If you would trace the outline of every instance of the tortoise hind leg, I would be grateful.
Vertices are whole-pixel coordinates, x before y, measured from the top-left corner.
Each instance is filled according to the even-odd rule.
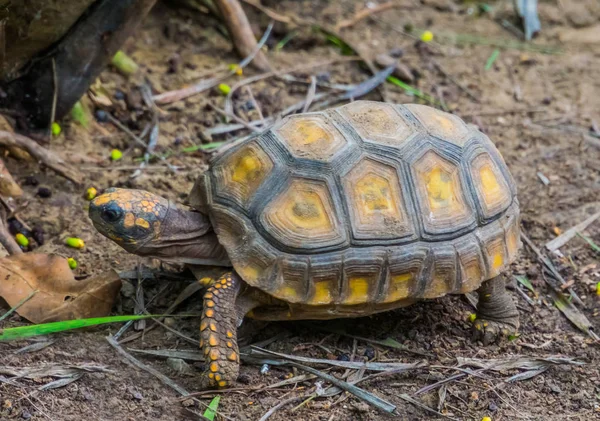
[[[203,302],[203,311],[200,328],[201,332],[200,346],[203,350],[206,367],[206,371],[202,380],[202,388],[224,388],[229,386],[237,379],[239,371],[239,351],[237,341],[238,312],[236,308],[236,303],[241,287],[242,281],[237,274],[228,272],[215,280],[210,280]]]
[[[474,340],[480,340],[486,345],[494,342],[502,336],[507,336],[517,332],[519,325],[519,314],[516,306],[506,288],[504,280],[500,275],[483,283],[477,291],[479,298],[477,309],[477,315],[474,325]]]

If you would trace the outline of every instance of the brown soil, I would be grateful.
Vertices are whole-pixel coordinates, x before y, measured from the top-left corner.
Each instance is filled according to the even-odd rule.
[[[513,36],[487,15],[476,17],[477,5],[456,4],[448,0],[426,0],[424,6],[389,10],[342,32],[369,56],[402,47],[404,63],[419,75],[418,88],[444,101],[451,110],[485,131],[501,150],[518,186],[525,233],[540,247],[555,236],[556,228],[565,230],[600,210],[600,139],[583,134],[600,121],[600,39],[590,44],[584,35],[599,17],[593,1],[581,2],[566,15],[555,0],[539,4],[543,30],[534,43],[558,45],[560,39],[571,39],[556,56],[504,48],[489,71],[483,68],[495,47],[468,43],[457,45],[435,43],[424,48],[401,32],[406,25],[431,29],[434,34],[465,34],[514,40]],[[487,348],[470,340],[469,305],[462,297],[445,297],[374,317],[323,323],[249,323],[241,330],[245,344],[267,339],[284,332],[290,335],[269,345],[269,349],[302,356],[332,359],[356,349],[356,360],[374,348],[376,361],[421,362],[454,366],[457,357],[496,359],[514,355],[544,357],[560,355],[577,358],[584,366],[555,366],[531,379],[512,383],[502,381],[515,371],[492,373],[486,378],[470,376],[448,384],[443,413],[456,419],[477,420],[489,415],[494,420],[600,420],[600,349],[553,306],[541,268],[530,250],[524,249],[512,272],[529,277],[540,296],[540,302],[532,307],[517,293],[522,325],[520,338]],[[88,374],[63,388],[37,392],[36,388],[52,379],[19,382],[27,387],[19,388],[0,380],[0,419],[105,420],[181,420],[188,417],[184,408],[203,413],[202,405],[181,403],[176,393],[154,377],[122,360],[104,338],[121,326],[111,326],[55,336],[53,345],[25,355],[13,352],[31,342],[0,344],[0,365],[20,367],[47,364],[93,364],[106,366],[111,372]],[[155,93],[175,89],[210,75],[215,68],[238,60],[217,22],[207,15],[159,5],[125,49],[136,60]],[[133,269],[141,259],[126,253],[96,233],[87,217],[83,191],[33,164],[7,160],[11,171],[20,182],[33,175],[53,192],[51,199],[36,196],[37,187],[25,186],[22,219],[44,228],[47,243],[37,251],[73,256],[79,261],[78,275],[89,275],[114,268],[119,271]],[[63,134],[51,144],[54,150],[71,152],[72,157],[98,158],[102,164],[79,164],[89,184],[101,188],[121,186],[147,189],[181,201],[204,166],[205,154],[178,153],[167,160],[181,169],[174,175],[158,160],[138,177],[130,178],[141,150],[134,149],[124,160],[106,165],[111,148],[127,149],[134,142],[109,123],[98,123],[88,133],[65,121]],[[223,121],[221,116],[204,104],[210,100],[223,107],[223,98],[214,90],[162,108],[158,152],[175,151],[205,141],[202,131]],[[554,257],[555,265],[585,303],[581,309],[600,333],[600,298],[594,291],[600,279],[600,256],[580,238],[575,238],[561,249],[565,258]],[[430,368],[364,382],[360,386],[397,405],[400,419],[413,420],[437,417],[397,397],[457,373],[450,370]],[[371,420],[388,419],[351,396],[314,400],[292,412],[295,403],[278,410],[270,420]],[[310,382],[269,391],[224,393],[218,410],[232,420],[256,420],[281,400],[304,393],[314,385]],[[289,42],[281,51],[273,52],[274,45],[286,35],[285,27],[277,25],[268,57],[277,69],[338,58],[340,51],[308,31]],[[109,69],[99,78],[111,97],[118,89],[127,94],[127,101],[115,101],[113,113],[138,134],[150,119],[135,88],[144,79],[128,80]],[[262,1],[282,13],[311,17],[330,24],[349,18],[365,4],[359,1],[288,1]],[[285,83],[273,78],[251,86],[264,115],[272,115],[305,97],[307,85]],[[158,296],[147,308],[151,313],[163,312],[187,283],[145,281],[145,303]],[[195,349],[192,345],[160,327],[126,346],[147,349]],[[355,63],[342,63],[315,70],[335,83],[357,83],[369,75]],[[243,365],[240,387],[274,384],[291,371],[272,367],[264,376],[257,365]],[[162,359],[139,358],[191,391],[196,391],[201,365],[193,364],[191,374],[177,374]],[[324,326],[341,329],[371,339],[393,338],[411,349],[431,354],[425,357],[337,335],[319,331]],[[127,282],[114,314],[132,314],[132,286]],[[174,328],[197,339],[197,318],[174,319]],[[417,100],[390,84],[386,88],[389,102],[405,103]],[[82,237],[87,245],[83,251],[72,251],[61,245],[68,234]],[[248,93],[243,91],[235,99],[237,114],[257,119],[256,111],[245,112]],[[437,408],[438,389],[414,397],[425,405]],[[178,308],[181,313],[199,312],[201,301],[197,295]],[[248,9],[259,34],[268,22],[264,16]],[[586,234],[600,245],[600,221],[587,228]],[[496,16],[510,18],[509,9],[497,4]],[[26,323],[16,314],[9,319],[9,327]],[[477,104],[458,84],[481,100]],[[545,176],[550,184],[544,185],[537,174]],[[367,98],[381,99],[376,91]]]

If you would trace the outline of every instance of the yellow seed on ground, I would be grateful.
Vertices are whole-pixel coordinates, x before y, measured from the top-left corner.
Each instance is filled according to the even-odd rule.
[[[243,68],[240,66],[236,64],[230,64],[229,66],[229,70],[235,73],[236,75],[241,76],[243,75]]]
[[[115,161],[119,160],[122,158],[123,154],[119,149],[112,149],[110,157],[112,161]]]
[[[89,201],[93,200],[97,195],[97,189],[93,187],[91,187],[86,190],[85,199]]]
[[[421,40],[426,43],[430,42],[433,40],[434,36],[432,32],[427,30],[428,31],[424,31],[421,36]]]
[[[483,421],[492,421],[491,417],[486,417],[488,416],[484,417],[480,420]]]
[[[83,240],[79,238],[73,237],[68,237],[65,242],[67,246],[78,249],[80,249],[84,248],[85,244]]]
[[[24,247],[28,247],[29,245],[29,240],[25,235],[21,233],[17,233],[15,237],[16,241],[20,246]]]
[[[52,135],[57,136],[59,136],[62,130],[61,126],[56,122],[53,122],[51,126],[51,129]]]
[[[596,293],[599,297],[600,295],[600,283],[599,281],[596,285]]]
[[[471,313],[468,318],[471,323],[473,323],[476,319],[476,315],[475,313]]]
[[[74,270],[76,269],[78,265],[77,261],[73,258],[72,259],[71,257],[67,259],[68,264],[71,269]]]
[[[218,87],[219,91],[224,95],[228,95],[231,91],[231,87],[229,85],[222,83],[223,84],[219,84]]]

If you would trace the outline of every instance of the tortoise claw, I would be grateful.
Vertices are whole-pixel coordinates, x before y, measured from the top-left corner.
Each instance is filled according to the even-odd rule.
[[[506,320],[502,322],[488,320],[481,318],[483,319],[476,319],[473,325],[473,333],[472,337],[474,341],[481,341],[485,347],[517,333],[519,323],[518,322],[518,318]]]

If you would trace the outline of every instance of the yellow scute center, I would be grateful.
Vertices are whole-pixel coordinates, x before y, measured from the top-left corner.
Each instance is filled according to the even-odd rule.
[[[254,154],[250,153],[240,157],[235,163],[233,169],[232,180],[239,183],[249,182],[254,181],[259,178],[261,174],[262,166],[260,161]]]
[[[363,209],[366,213],[372,213],[376,211],[392,211],[394,208],[388,181],[382,177],[372,174],[368,174],[356,183],[356,189],[360,198]]]
[[[434,167],[428,174],[426,178],[427,182],[426,186],[429,198],[430,206],[432,210],[448,207],[452,205],[453,197],[454,193],[451,178],[449,174],[439,167]]]
[[[327,143],[331,141],[331,135],[326,130],[321,127],[316,123],[311,121],[304,121],[302,122],[298,122],[296,128],[298,132],[297,139],[301,144],[308,145],[312,144],[316,142],[323,143]]]
[[[498,269],[502,267],[504,262],[504,259],[502,253],[498,252],[494,254],[492,264],[494,269]]]
[[[413,277],[412,273],[401,273],[403,274],[391,275],[390,282],[388,292],[385,298],[384,302],[394,302],[408,297],[410,292],[410,281],[412,281]]]
[[[320,196],[315,192],[303,190],[296,190],[285,205],[287,219],[294,225],[303,230],[331,230],[332,226],[331,222],[326,213],[324,205]]]

